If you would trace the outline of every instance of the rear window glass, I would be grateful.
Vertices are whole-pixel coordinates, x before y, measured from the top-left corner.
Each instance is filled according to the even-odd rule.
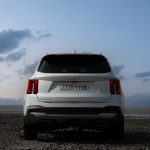
[[[77,55],[51,55],[45,56],[42,60],[38,69],[39,72],[48,73],[105,73],[110,72],[110,68],[107,61],[105,57],[101,55],[79,55],[75,54]]]

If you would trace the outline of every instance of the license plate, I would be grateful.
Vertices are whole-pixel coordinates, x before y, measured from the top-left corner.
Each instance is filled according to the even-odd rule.
[[[59,88],[60,91],[88,91],[89,88],[88,85],[70,85],[66,84],[64,85],[60,85]]]

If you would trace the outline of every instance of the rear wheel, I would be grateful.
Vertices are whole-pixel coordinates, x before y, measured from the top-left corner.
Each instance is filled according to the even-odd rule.
[[[23,127],[24,136],[26,140],[35,140],[37,137],[37,130],[35,126],[29,123],[27,123],[24,119],[24,129]]]
[[[111,129],[111,131],[112,135],[115,139],[120,140],[124,138],[124,117],[120,117],[113,125]]]

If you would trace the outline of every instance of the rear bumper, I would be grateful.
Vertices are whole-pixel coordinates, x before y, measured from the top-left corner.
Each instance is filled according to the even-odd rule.
[[[30,123],[45,122],[51,122],[52,120],[58,122],[63,122],[67,120],[73,120],[71,119],[77,120],[88,121],[92,121],[97,120],[102,121],[102,120],[114,122],[115,121],[119,118],[123,116],[121,109],[121,108],[116,106],[112,107],[112,106],[101,108],[50,108],[38,106],[29,106],[27,110],[27,115],[23,117]]]

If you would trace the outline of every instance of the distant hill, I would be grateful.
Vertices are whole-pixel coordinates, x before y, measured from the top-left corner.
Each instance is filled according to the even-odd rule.
[[[125,106],[128,107],[150,107],[150,95],[142,94],[135,94],[135,95],[125,98]]]
[[[23,105],[24,101],[23,103],[23,99],[19,98],[21,99],[16,99],[4,98],[0,98],[0,105]]]
[[[125,107],[150,107],[150,95],[142,94],[137,94],[127,97],[125,97]],[[24,102],[22,98],[18,99],[4,98],[0,98],[0,105],[23,105]]]

